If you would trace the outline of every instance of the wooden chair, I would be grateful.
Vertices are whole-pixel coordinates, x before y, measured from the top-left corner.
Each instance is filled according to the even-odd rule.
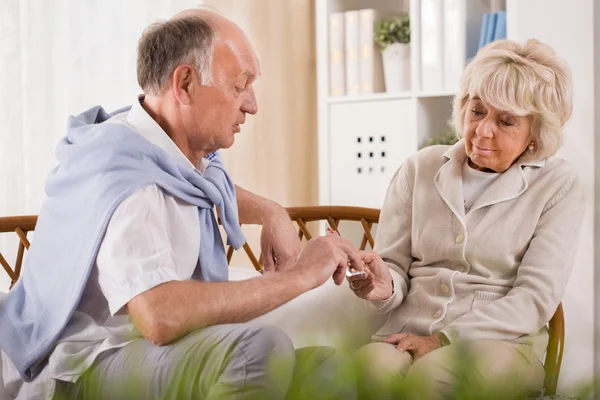
[[[298,225],[298,234],[300,239],[310,240],[312,235],[306,223],[317,221],[327,221],[334,230],[338,230],[340,221],[357,221],[362,225],[363,233],[360,249],[364,250],[367,244],[373,247],[374,241],[371,231],[373,224],[378,223],[380,211],[376,209],[355,207],[329,206],[319,206],[315,207],[296,207],[288,208],[289,217]],[[549,323],[549,330],[550,336],[544,364],[545,372],[545,395],[555,395],[562,360],[564,345],[564,317],[562,305],[559,306]],[[30,247],[30,243],[27,237],[28,232],[34,231],[38,216],[0,217],[0,233],[14,233],[19,237],[19,242],[15,264],[12,268],[0,252],[0,263],[11,279],[11,287],[19,279],[24,251]],[[243,248],[256,270],[262,270],[262,254],[257,258],[247,242]],[[227,251],[227,260],[230,262],[234,249],[230,246]]]

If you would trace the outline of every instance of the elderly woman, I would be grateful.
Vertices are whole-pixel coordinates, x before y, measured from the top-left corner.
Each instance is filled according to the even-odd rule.
[[[351,288],[357,296],[370,301],[377,311],[390,314],[371,342],[360,349],[357,355],[368,362],[368,377],[382,381],[419,373],[439,392],[451,385],[457,345],[469,343],[476,357],[474,377],[486,384],[505,376],[519,377],[528,389],[542,387],[544,371],[540,361],[548,342],[547,324],[560,302],[574,261],[582,217],[582,187],[574,167],[565,161],[554,157],[562,142],[562,129],[572,112],[572,86],[569,68],[550,47],[533,39],[522,44],[506,40],[495,42],[483,48],[466,68],[460,90],[454,101],[453,124],[462,140],[452,146],[428,147],[409,158],[393,177],[382,210],[374,252],[361,254],[367,269],[366,275],[349,278]]]

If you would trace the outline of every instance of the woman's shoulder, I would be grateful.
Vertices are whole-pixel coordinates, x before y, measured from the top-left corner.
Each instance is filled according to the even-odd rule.
[[[409,157],[406,162],[407,167],[411,169],[424,169],[426,170],[431,169],[437,171],[447,160],[446,153],[454,146],[444,145],[431,145],[423,148]]]
[[[559,181],[560,182],[579,180],[579,174],[577,169],[574,164],[564,159],[554,156],[545,160],[544,164],[539,170],[539,176],[543,177],[547,180]]]
[[[577,168],[569,161],[556,157],[549,157],[540,168],[532,168],[531,172],[526,174],[529,184],[531,188],[536,187],[535,191],[538,196],[547,197],[547,208],[552,206],[565,197],[571,198],[574,203],[581,203],[583,196],[583,190],[582,183]]]

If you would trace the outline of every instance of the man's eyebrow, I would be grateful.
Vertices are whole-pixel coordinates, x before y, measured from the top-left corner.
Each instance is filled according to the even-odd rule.
[[[255,73],[250,70],[246,69],[243,69],[238,76],[244,75],[249,78],[247,79],[254,80],[260,76],[261,74],[259,71],[258,74]]]

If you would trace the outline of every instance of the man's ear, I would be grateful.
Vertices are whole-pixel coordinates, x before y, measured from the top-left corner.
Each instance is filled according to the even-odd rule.
[[[193,77],[194,71],[192,67],[188,65],[179,65],[174,71],[172,77],[172,86],[173,92],[176,98],[181,104],[188,105],[190,104],[192,96],[192,92],[194,88],[194,81]]]

